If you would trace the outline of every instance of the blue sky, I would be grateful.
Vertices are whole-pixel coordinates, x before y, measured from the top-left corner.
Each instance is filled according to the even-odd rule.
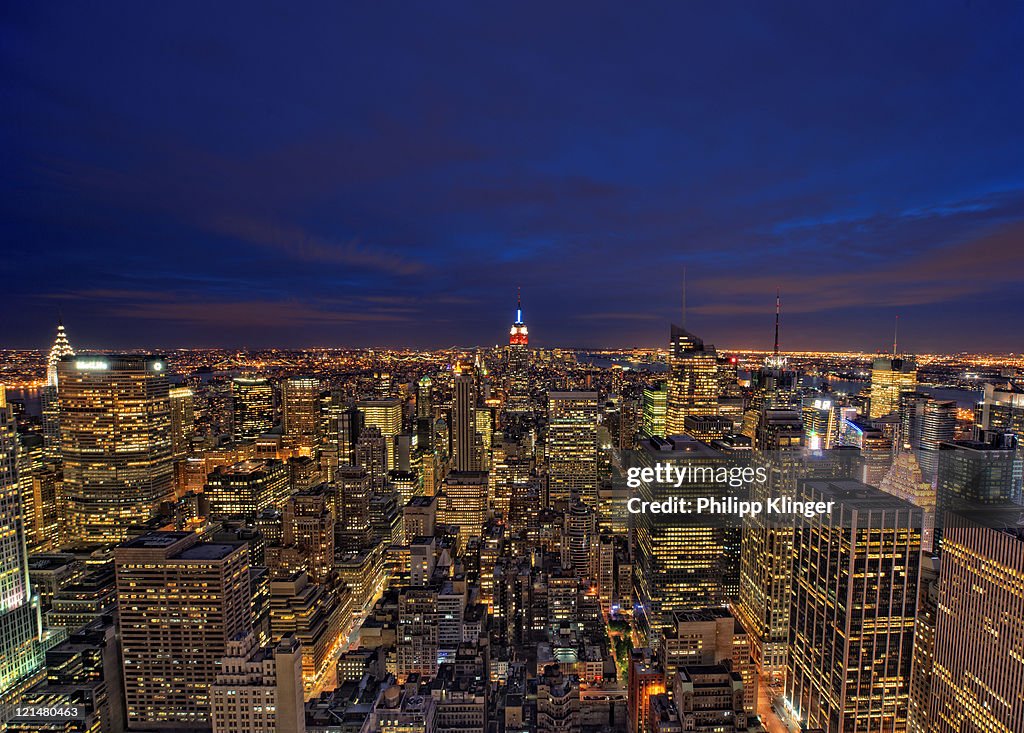
[[[783,291],[783,348],[885,349],[899,313],[903,344],[913,351],[1024,350],[1024,6],[1013,3],[660,3],[639,8],[620,3],[432,4],[122,4],[7,4],[0,13],[3,113],[0,119],[5,314],[0,347],[46,346],[60,312],[74,341],[91,347],[253,346],[441,346],[497,343],[505,338],[520,285],[533,341],[541,345],[662,345],[678,312],[683,267],[688,270],[688,326],[709,341],[728,346],[771,346],[775,288]]]

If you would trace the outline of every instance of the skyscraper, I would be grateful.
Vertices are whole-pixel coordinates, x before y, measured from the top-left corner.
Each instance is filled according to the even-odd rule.
[[[908,501],[922,510],[922,549],[929,554],[933,549],[933,536],[935,523],[936,495],[934,485],[924,478],[914,452],[903,452],[895,456],[892,466],[880,483],[879,488],[889,494]]]
[[[959,733],[963,731],[1019,731],[1024,723],[1024,663],[1020,651],[1024,642],[1024,525],[1021,506],[1005,505],[982,512],[976,511],[946,517],[937,605],[929,721],[931,733]]]
[[[900,449],[915,451],[925,480],[930,481],[934,480],[937,466],[937,452],[940,443],[954,440],[957,418],[957,406],[955,401],[937,400],[923,394],[914,392],[901,395],[900,412]]]
[[[231,392],[233,411],[232,432],[235,439],[252,439],[272,429],[274,421],[274,400],[273,389],[268,380],[260,378],[239,378],[232,379]]]
[[[370,512],[372,489],[371,477],[366,467],[344,466],[339,469],[336,479],[338,485],[336,534],[339,550],[354,551],[366,548],[372,545],[371,521]]]
[[[649,437],[655,436],[666,437],[668,433],[667,426],[667,398],[668,394],[664,384],[644,387],[642,397],[642,417],[641,428],[644,434]]]
[[[36,681],[43,667],[42,631],[37,610],[30,591],[22,509],[18,488],[17,465],[17,432],[12,410],[7,403],[4,388],[0,385],[0,704],[14,703],[17,697]]]
[[[793,584],[786,700],[794,715],[809,727],[833,731],[857,730],[869,733],[905,730],[907,724],[913,639],[920,563],[921,512],[910,504],[857,481],[807,481],[800,486],[799,500],[834,503],[830,513],[796,516],[793,553]]]
[[[574,392],[548,392],[548,422],[545,447],[548,476],[548,500],[550,504],[561,502],[567,509],[572,498],[578,498],[595,510],[598,505],[597,487],[598,481],[598,393],[578,391]]]
[[[459,471],[480,471],[480,457],[478,453],[476,426],[476,407],[477,397],[475,380],[471,371],[458,371],[455,376],[454,383],[453,425],[452,445],[454,455],[455,469]]]
[[[290,473],[288,465],[276,459],[252,459],[225,466],[218,466],[208,475],[204,494],[209,502],[211,516],[217,518],[243,517],[253,521],[268,509],[282,511],[290,491]]]
[[[63,357],[58,364],[60,416],[68,538],[89,543],[118,542],[126,538],[126,529],[133,523],[146,521],[155,515],[160,503],[171,497],[173,480],[171,445],[169,387],[164,357],[146,355]]]
[[[328,492],[326,483],[294,493],[286,502],[283,514],[281,547],[276,554],[283,560],[278,564],[293,572],[300,569],[305,570],[314,582],[324,582],[333,569],[335,557],[335,518],[332,506],[335,502],[334,491]],[[268,555],[275,555],[274,548],[267,548]]]
[[[475,471],[452,471],[445,479],[443,486],[444,495],[438,503],[438,521],[460,527],[458,535],[463,548],[470,538],[480,536],[488,511],[488,492],[489,478],[487,472]]]
[[[403,422],[403,409],[402,402],[398,397],[380,399],[362,400],[357,403],[357,407],[363,416],[363,423],[366,428],[377,428],[384,439],[386,450],[386,471],[395,470],[395,437],[402,432]]]
[[[176,460],[185,457],[189,451],[191,439],[195,428],[195,423],[193,399],[193,391],[187,387],[174,387],[169,390],[172,455]]]
[[[1016,440],[1013,435],[997,434],[992,443],[970,440],[944,442],[939,445],[937,468],[935,522],[933,539],[936,549],[941,548],[946,516],[949,511],[988,506],[998,506],[1017,501],[1014,482],[1017,471],[1016,458],[1017,451]]]
[[[575,576],[581,579],[597,579],[598,542],[596,514],[595,510],[576,498],[564,515],[562,549],[563,565],[571,565]]]
[[[47,361],[47,381],[42,391],[41,400],[42,419],[45,445],[45,452],[48,458],[59,459],[60,455],[59,413],[58,392],[58,363],[62,358],[76,355],[66,335],[63,323],[59,321],[55,340],[50,350]]]
[[[522,316],[521,294],[517,299],[516,318],[510,330],[509,337],[509,343],[506,349],[506,384],[507,398],[506,409],[511,412],[518,413],[528,412],[530,407],[529,359],[530,359],[528,330]]]
[[[321,468],[326,480],[333,481],[339,466],[356,465],[356,446],[362,424],[362,414],[357,408],[343,403],[339,395],[332,394],[326,405],[322,406],[323,426],[321,438]]]
[[[314,456],[319,445],[320,420],[319,415],[319,400],[321,389],[320,380],[314,377],[291,377],[282,382],[282,412],[284,432],[287,443],[299,455]]]
[[[393,443],[390,447],[378,427],[366,427],[360,431],[359,438],[355,446],[355,464],[368,472],[372,491],[381,492],[386,484],[388,475],[387,465],[389,456],[394,452]]]
[[[228,655],[230,641],[251,633],[253,623],[248,552],[245,545],[201,543],[197,534],[184,532],[157,532],[130,540],[115,550],[117,593],[128,723],[130,729],[196,729],[210,726],[210,688],[216,680],[222,658]]]
[[[916,363],[912,358],[897,356],[894,351],[893,356],[875,359],[872,367],[870,397],[870,418],[876,418],[897,411],[900,406],[901,394],[915,391],[917,384],[917,374]]]
[[[671,329],[669,362],[670,374],[668,381],[666,431],[669,435],[681,434],[685,431],[684,420],[688,415],[718,415],[717,355],[714,346],[707,345],[699,338],[683,328],[673,325]]]
[[[419,379],[416,385],[416,435],[419,449],[424,451],[431,450],[433,446],[433,425],[434,421],[433,382],[430,377],[425,375]]]
[[[1024,386],[1009,383],[1002,385],[986,384],[984,388],[983,400],[975,409],[976,439],[997,434],[1013,434],[1016,438],[1016,450],[1013,495],[1018,496],[1024,495]]]
[[[634,583],[637,603],[634,614],[643,630],[655,634],[672,623],[672,612],[679,610],[693,610],[721,604],[728,600],[730,589],[738,585],[739,523],[711,521],[705,516],[643,512],[630,516],[635,539]],[[699,497],[720,496],[729,489],[713,481],[715,469],[726,465],[728,458],[721,451],[687,436],[674,436],[670,438],[653,438],[641,444],[635,455],[636,469],[652,469],[657,464],[677,466],[682,470],[691,469],[693,478],[678,487],[671,483],[641,480],[639,486],[629,494],[645,502],[663,502],[674,497],[694,501]]]

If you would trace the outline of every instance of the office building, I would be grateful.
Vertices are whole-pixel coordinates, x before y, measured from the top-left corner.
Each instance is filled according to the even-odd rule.
[[[45,669],[47,679],[22,695],[9,712],[15,713],[4,729],[8,733],[38,733],[53,731],[96,731],[104,733],[124,730],[124,696],[119,647],[112,615],[73,630],[67,638],[46,652]],[[42,708],[47,710],[77,708],[78,713],[73,720],[42,720],[37,716],[17,716],[17,708]]]
[[[477,392],[475,378],[470,370],[457,371],[454,380],[454,391],[452,417],[453,427],[451,439],[455,470],[460,471],[481,471],[481,458],[477,442],[476,415]]]
[[[437,512],[438,496],[418,496],[412,498],[405,506],[403,510],[404,520],[405,544],[411,544],[414,538],[421,536],[433,537],[437,518]]]
[[[576,578],[597,580],[598,558],[598,543],[596,511],[576,498],[564,515],[563,532],[561,546],[563,558],[563,566],[571,566]]]
[[[957,421],[957,405],[955,401],[937,400],[923,394],[914,392],[903,394],[901,398],[900,417],[900,449],[915,451],[925,481],[932,482],[935,478],[937,463],[937,452],[940,443],[954,441]]]
[[[384,399],[362,400],[357,403],[357,408],[362,414],[365,428],[375,428],[379,430],[384,442],[386,453],[386,471],[395,470],[396,464],[395,438],[403,431],[403,407],[402,402],[398,397]]]
[[[175,387],[169,389],[171,443],[172,455],[175,460],[183,458],[189,453],[191,446],[191,440],[195,430],[194,395],[192,390],[187,387]]]
[[[0,703],[9,704],[17,701],[16,697],[37,680],[43,668],[43,634],[30,586],[23,523],[22,508],[18,487],[17,464],[17,431],[12,408],[8,405],[4,388],[0,385]]]
[[[946,516],[936,614],[929,720],[931,733],[959,733],[963,731],[1019,731],[1024,723],[1024,625],[1024,518],[1019,505],[1005,505]]]
[[[1000,434],[1010,434],[1015,436],[1016,444],[1013,496],[1024,497],[1024,388],[1020,384],[1009,384],[999,385],[985,384],[982,402],[975,407],[975,438]]]
[[[315,456],[320,440],[320,416],[319,412],[321,389],[320,380],[313,377],[291,377],[282,382],[281,390],[283,426],[285,439],[288,445],[298,455]]]
[[[465,547],[471,537],[480,537],[488,512],[488,493],[489,477],[487,472],[475,471],[452,471],[443,482],[442,495],[438,501],[438,520],[444,524],[457,526],[461,546]]]
[[[878,486],[881,490],[911,503],[922,510],[922,550],[930,554],[935,546],[933,540],[936,509],[936,491],[932,482],[925,480],[917,460],[917,452],[902,452],[895,456],[891,467]]]
[[[44,438],[44,449],[47,458],[59,461],[61,447],[59,423],[58,370],[58,364],[62,358],[75,356],[75,352],[68,339],[62,322],[59,321],[55,340],[48,354],[47,363],[46,383],[41,392],[41,403],[42,423]]]
[[[156,532],[127,541],[115,550],[118,606],[128,725],[133,730],[172,729],[188,730],[210,726],[210,686],[215,682],[221,659],[227,655],[229,641],[252,632],[253,616],[248,552],[244,545],[199,542],[198,534],[183,532]]]
[[[235,440],[252,439],[272,429],[274,424],[274,389],[267,379],[237,377],[231,381],[232,433]]]
[[[670,374],[667,387],[667,435],[673,435],[685,433],[684,419],[690,415],[718,415],[718,400],[717,355],[714,346],[706,345],[700,338],[680,327],[673,325],[671,329],[669,363]]]
[[[429,733],[436,730],[437,703],[427,690],[418,690],[418,684],[406,685],[392,684],[382,688],[373,706],[369,721],[369,729],[383,733]]]
[[[430,377],[425,375],[416,382],[415,403],[415,431],[418,447],[422,450],[431,450],[434,442],[433,427],[435,418],[433,394],[433,382]]]
[[[161,502],[172,497],[173,471],[170,421],[169,385],[164,357],[135,355],[113,356],[85,356],[63,357],[58,363],[61,436],[64,476],[65,514],[69,539],[89,543],[122,542],[130,525],[147,521],[156,515]]]
[[[288,465],[276,459],[251,459],[225,466],[218,466],[208,475],[204,495],[208,499],[211,516],[216,518],[241,517],[254,519],[270,509],[282,511],[290,491],[290,471]]]
[[[363,468],[356,466],[349,466],[340,468],[337,478],[336,515],[336,546],[339,551],[351,552],[370,547],[373,543],[370,508],[373,492],[369,473]]]
[[[360,431],[358,440],[355,446],[355,465],[364,469],[368,474],[371,486],[375,492],[382,492],[388,480],[388,468],[389,458],[393,453],[393,444],[389,446],[388,441],[381,433],[379,428],[367,426]]]
[[[324,582],[333,570],[335,555],[335,520],[333,510],[336,498],[324,483],[316,487],[294,493],[285,503],[282,522],[282,539],[280,547],[267,547],[268,565],[277,570],[277,574],[288,576],[299,570],[305,570],[314,582]]]
[[[228,642],[227,655],[220,661],[219,670],[210,689],[213,733],[302,733],[306,731],[300,643],[292,636],[286,636],[273,645],[259,646],[255,634],[249,634]]]
[[[946,442],[939,445],[937,467],[935,523],[933,541],[936,549],[940,551],[942,544],[943,526],[947,513],[951,511],[1002,505],[1013,502],[1020,503],[1014,487],[1018,467],[1016,459],[1018,449],[1015,436],[1011,434],[997,434],[992,436],[992,442],[962,440]]]
[[[785,698],[794,718],[810,727],[832,731],[859,730],[867,733],[906,730],[921,551],[921,511],[912,505],[855,480],[805,481],[797,492],[800,501],[833,502],[831,512],[795,515],[788,669]]]
[[[598,502],[598,444],[597,439],[598,417],[598,396],[596,392],[577,391],[573,392],[548,392],[548,424],[545,439],[545,455],[547,470],[549,505],[559,505],[566,508],[573,498],[578,498],[589,506],[596,509]]]
[[[529,374],[530,360],[529,337],[527,326],[522,318],[521,295],[517,301],[516,318],[509,331],[509,343],[505,351],[506,385],[507,398],[505,409],[512,413],[526,413],[531,411]]]
[[[752,655],[752,639],[730,610],[723,607],[712,607],[693,611],[678,611],[673,614],[673,622],[660,641],[659,658],[667,680],[674,680],[677,672],[686,667],[706,665],[724,665],[730,671],[738,674],[743,684],[744,693],[742,699],[743,710],[752,715],[756,713],[758,694],[758,676]]]
[[[667,424],[667,403],[668,393],[663,383],[658,385],[644,388],[642,398],[642,408],[641,429],[644,435],[648,437],[657,436],[666,437],[668,433]]]
[[[917,386],[917,368],[916,361],[908,357],[894,356],[874,359],[871,372],[870,405],[869,417],[876,418],[899,411],[901,396],[906,393],[914,392]]]
[[[915,623],[910,695],[908,709],[908,723],[907,730],[911,733],[928,733],[931,729],[929,722],[929,709],[931,705],[932,685],[934,669],[936,621],[939,587],[939,558],[923,555],[919,582],[918,605]]]
[[[666,693],[666,680],[664,671],[649,648],[632,649],[628,665],[628,707],[627,716],[629,733],[650,733],[651,707],[651,698]]]
[[[839,428],[838,424],[839,414],[838,406],[831,399],[819,397],[805,397],[802,401],[802,412],[805,440],[805,444],[812,450],[831,450],[837,442]]]
[[[351,620],[351,596],[346,588],[312,583],[306,573],[298,572],[288,578],[270,580],[269,608],[271,639],[278,641],[290,636],[300,643],[303,686],[307,692],[323,679],[334,663],[332,652],[348,628]]]
[[[644,512],[630,516],[635,538],[634,582],[638,605],[634,614],[644,631],[655,632],[672,623],[672,612],[678,610],[694,610],[724,603],[738,587],[740,538],[739,521],[709,521],[707,516]],[[641,445],[634,455],[637,469],[651,468],[658,464],[702,469],[693,473],[693,478],[677,487],[670,483],[643,480],[629,495],[646,502],[661,502],[674,497],[695,502],[698,497],[721,496],[730,489],[714,481],[714,469],[726,466],[727,457],[715,448],[685,436],[674,436],[668,439],[652,438]]]
[[[683,731],[714,731],[718,733],[744,733],[755,730],[763,730],[754,715],[748,712],[744,702],[747,696],[741,676],[726,665],[713,664],[688,666],[681,669],[675,676],[673,683],[673,700]]]

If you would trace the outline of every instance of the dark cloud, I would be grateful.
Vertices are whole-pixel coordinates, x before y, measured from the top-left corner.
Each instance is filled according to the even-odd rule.
[[[1024,231],[1024,145],[1018,129],[1024,106],[1018,51],[1024,43],[1024,10],[1019,4],[695,5],[630,8],[611,3],[497,6],[333,6],[305,16],[292,7],[103,4],[25,5],[5,9],[0,57],[6,114],[0,121],[0,207],[6,224],[0,269],[9,299],[25,306],[4,323],[3,345],[44,346],[60,307],[72,332],[93,346],[310,344],[437,345],[501,341],[520,285],[534,340],[548,345],[660,344],[679,310],[681,270],[689,268],[690,326],[718,344],[762,346],[769,340],[775,287],[782,287],[786,346],[866,349],[883,342],[897,310],[916,350],[1009,349],[1021,340]]]

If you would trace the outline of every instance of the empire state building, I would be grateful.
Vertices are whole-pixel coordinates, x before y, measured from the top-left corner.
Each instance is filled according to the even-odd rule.
[[[529,366],[530,354],[528,345],[529,339],[527,327],[522,317],[521,293],[517,300],[516,318],[510,329],[509,336],[509,344],[506,350],[507,400],[506,409],[510,412],[526,412],[530,411]]]

